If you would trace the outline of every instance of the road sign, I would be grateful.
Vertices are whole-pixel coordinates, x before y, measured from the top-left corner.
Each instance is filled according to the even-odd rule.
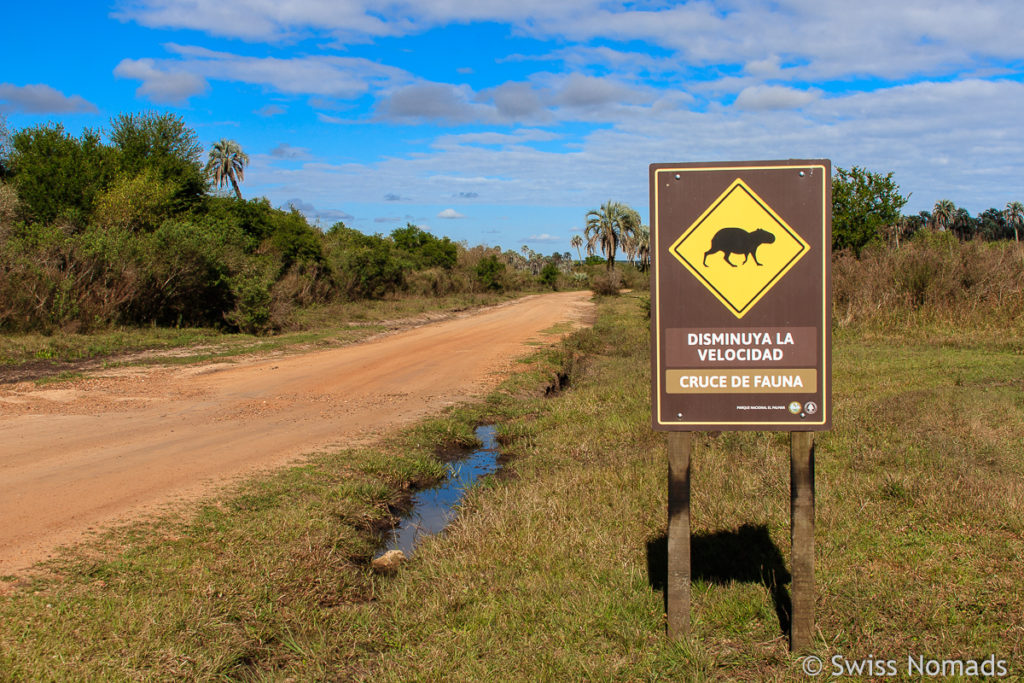
[[[683,431],[746,429],[795,431],[828,429],[831,421],[830,340],[830,272],[831,166],[828,160],[791,160],[763,162],[652,164],[651,169],[652,326],[652,418],[655,429]]]

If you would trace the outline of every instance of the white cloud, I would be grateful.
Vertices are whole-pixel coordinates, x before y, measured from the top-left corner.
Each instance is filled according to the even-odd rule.
[[[507,82],[498,86],[481,91],[475,101],[492,103],[501,117],[513,120],[518,120],[535,117],[544,114],[545,108],[538,93],[530,83],[522,82]]]
[[[577,73],[572,73],[556,86],[557,92],[553,98],[557,104],[569,107],[596,107],[604,105],[629,102],[635,100],[638,96],[638,91],[614,79],[593,77]],[[650,96],[643,98],[649,101]]]
[[[289,58],[253,57],[214,51],[205,48],[168,43],[164,47],[178,57],[165,59],[123,59],[113,71],[116,77],[143,81],[136,93],[159,103],[180,104],[207,90],[209,80],[230,81],[261,86],[271,91],[289,95],[310,95],[346,99],[358,97],[372,90],[411,80],[411,76],[403,70],[360,58],[328,56],[309,56]],[[263,115],[283,114],[284,108],[272,105],[260,110]]]
[[[543,242],[547,243],[564,242],[565,238],[544,233],[529,236],[522,242]]]
[[[457,145],[491,145],[500,146],[519,145],[530,142],[539,142],[556,140],[560,136],[552,132],[540,129],[530,128],[521,128],[509,133],[489,132],[442,135],[435,139],[433,146],[438,147],[447,147]]]
[[[267,158],[266,187],[322,203],[380,197],[385,188],[402,187],[402,200],[426,205],[440,197],[483,197],[499,204],[595,206],[609,198],[621,198],[639,208],[647,203],[647,164],[653,161],[807,157],[830,157],[839,165],[896,171],[896,181],[926,205],[942,195],[977,209],[1016,198],[995,196],[1021,173],[1024,144],[1017,119],[1024,103],[1016,60],[1024,59],[1024,33],[1013,21],[1018,5],[1005,0],[966,4],[949,0],[865,0],[855,4],[812,0],[746,0],[721,4],[698,0],[690,3],[522,0],[448,0],[426,3],[403,0],[313,0],[277,4],[254,0],[212,4],[196,0],[137,0],[116,15],[151,27],[190,28],[251,40],[365,40],[423,32],[432,27],[483,21],[504,22],[514,36],[547,39],[561,48],[538,56],[511,56],[507,63],[545,62],[546,72],[508,76],[505,82],[487,83],[481,66],[469,84],[430,82],[404,70],[353,57],[307,55],[290,58],[253,57],[170,43],[171,58],[124,60],[117,75],[143,81],[138,92],[156,101],[184,102],[216,81],[247,83],[284,95],[307,96],[322,123],[474,125],[437,136],[428,125],[407,150],[357,163],[275,165]],[[372,122],[343,110],[365,95],[377,101]],[[654,47],[654,55],[613,49],[639,40]],[[570,121],[594,125],[557,127]]]
[[[820,97],[820,91],[816,89],[812,90],[800,90],[784,86],[774,85],[762,85],[744,88],[736,97],[735,104],[737,108],[748,110],[766,110],[797,109],[806,105]]]
[[[180,70],[171,65],[162,64],[152,59],[124,59],[114,69],[115,77],[143,81],[135,93],[156,103],[165,104],[186,104],[191,97],[204,93],[209,88],[206,80],[200,76]]]
[[[670,58],[626,55],[604,47],[570,48],[564,59],[578,59],[573,68],[599,63],[637,74],[637,69],[670,69],[673,61],[681,67],[723,64],[747,66],[750,75],[762,75],[782,55],[778,68],[790,79],[835,78],[864,75],[893,79],[975,65],[987,59],[1024,59],[1024,43],[1019,26],[1010,19],[1020,13],[1017,0],[988,0],[983,3],[954,0],[863,0],[853,3],[800,0],[747,0],[741,3],[610,3],[599,0],[552,2],[548,0],[447,0],[439,3],[416,0],[320,0],[280,3],[253,0],[213,3],[202,0],[134,0],[114,12],[113,17],[151,27],[196,29],[214,35],[277,43],[313,37],[353,43],[421,33],[435,27],[479,21],[505,23],[520,35],[565,41],[641,41],[677,53]]]
[[[380,100],[377,108],[379,116],[384,119],[415,120],[429,120],[447,123],[466,123],[486,116],[486,112],[479,106],[470,102],[471,93],[468,87],[440,83],[424,82],[401,87]]]
[[[914,192],[907,211],[929,208],[938,198],[949,197],[974,212],[1021,198],[1008,194],[1007,177],[1020,174],[1020,159],[1024,158],[1024,136],[1019,135],[1019,112],[1024,110],[1024,84],[1010,80],[994,81],[972,80],[922,83],[817,99],[800,110],[745,110],[721,106],[707,111],[667,110],[630,118],[585,135],[577,149],[541,150],[522,145],[446,144],[368,162],[337,165],[310,162],[286,173],[271,168],[266,182],[284,197],[301,193],[316,202],[353,201],[380,196],[381,188],[401,187],[403,201],[426,204],[456,192],[476,192],[488,202],[505,205],[580,206],[580,215],[610,198],[627,202],[646,215],[648,163],[687,160],[802,158],[831,158],[836,166],[856,165],[883,172],[893,171],[904,193]]]
[[[437,218],[448,219],[461,219],[467,217],[451,208],[448,208],[443,210],[437,214]]]
[[[97,106],[78,95],[67,96],[50,86],[43,84],[34,84],[19,86],[8,83],[0,83],[0,111],[36,114],[59,113],[94,113],[98,111]]]

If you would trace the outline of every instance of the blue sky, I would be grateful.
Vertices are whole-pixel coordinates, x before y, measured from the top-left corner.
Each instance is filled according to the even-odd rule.
[[[221,0],[140,0],[111,3],[11,3],[0,29],[6,57],[0,67],[0,110],[11,128],[58,120],[72,133],[105,125],[118,113],[156,109],[181,115],[207,146],[222,137],[237,140],[251,157],[242,194],[268,197],[276,206],[292,203],[326,228],[339,219],[365,232],[387,232],[410,221],[453,239],[517,249],[524,244],[544,253],[569,250],[568,239],[583,226],[585,212],[609,199],[628,202],[648,218],[648,164],[666,162],[829,157],[835,165],[893,173],[904,194],[912,194],[906,212],[929,209],[944,197],[974,213],[1024,199],[1024,26],[1016,0],[858,0],[733,0],[725,2],[607,2],[599,0]]]

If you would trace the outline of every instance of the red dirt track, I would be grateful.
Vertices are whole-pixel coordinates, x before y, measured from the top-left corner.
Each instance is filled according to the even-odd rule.
[[[561,336],[542,333],[563,320],[581,324],[592,308],[589,291],[530,296],[507,304],[342,348],[187,367],[136,367],[103,371],[75,382],[40,386],[28,382],[0,387],[0,575],[15,573],[51,555],[57,546],[81,540],[90,530],[150,513],[167,504],[195,500],[239,476],[286,464],[312,452],[368,440],[391,427],[407,424],[449,405],[481,395],[510,373],[513,360],[533,350],[527,342],[552,342]]]

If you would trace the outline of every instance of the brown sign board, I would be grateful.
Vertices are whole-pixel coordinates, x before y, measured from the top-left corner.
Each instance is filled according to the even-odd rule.
[[[739,430],[815,431],[830,429],[831,416],[831,251],[831,165],[828,159],[661,164],[650,165],[651,232],[652,420],[655,429],[673,431]]]

